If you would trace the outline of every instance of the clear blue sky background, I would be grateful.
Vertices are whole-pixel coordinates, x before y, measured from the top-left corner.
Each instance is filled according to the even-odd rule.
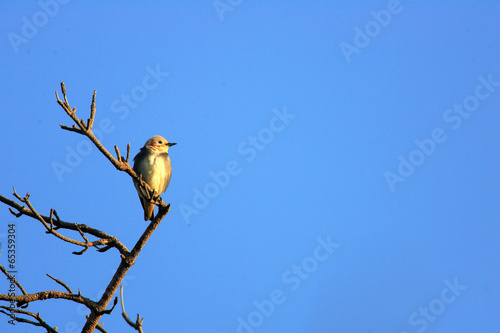
[[[97,90],[96,128],[102,132],[102,142],[110,152],[116,144],[123,152],[130,141],[133,156],[150,136],[159,134],[179,144],[169,150],[173,166],[172,182],[163,197],[173,208],[147,244],[125,280],[125,300],[129,317],[144,316],[144,332],[500,332],[499,136],[500,76],[500,4],[496,1],[288,1],[220,1],[218,12],[212,1],[67,1],[1,1],[1,163],[0,194],[12,198],[12,185],[21,194],[30,193],[33,205],[46,216],[53,207],[63,220],[88,224],[118,237],[131,249],[146,227],[137,194],[128,175],[116,171],[106,159],[81,136],[59,129],[59,124],[73,124],[56,102],[54,92],[64,80],[70,101],[80,117],[87,118],[93,89]],[[43,225],[30,218],[14,218],[4,205],[0,211],[1,264],[6,265],[8,224],[16,223],[16,274],[28,292],[62,289],[44,274],[49,273],[95,300],[100,296],[120,261],[116,251],[101,254],[91,249],[81,257],[70,253],[79,249],[44,233]],[[30,304],[29,308],[64,333],[80,332],[87,311],[63,299]],[[102,319],[108,332],[131,332],[117,309]],[[0,332],[38,331],[19,324],[12,327],[4,315],[0,319]],[[7,292],[8,280],[0,278],[1,293]],[[286,112],[290,116],[283,122],[275,117]],[[227,177],[222,176],[228,166],[234,172]],[[221,177],[217,186],[210,174]]]

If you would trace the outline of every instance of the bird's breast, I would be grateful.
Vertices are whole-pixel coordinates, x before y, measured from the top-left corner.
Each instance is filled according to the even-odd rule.
[[[171,165],[170,160],[168,154],[148,154],[150,155],[143,159],[138,167],[138,171],[142,174],[144,180],[155,190],[159,193],[163,193],[168,186],[171,176]]]

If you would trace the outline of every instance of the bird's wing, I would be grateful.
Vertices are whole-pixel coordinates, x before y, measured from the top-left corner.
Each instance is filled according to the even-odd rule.
[[[145,148],[141,148],[139,153],[135,156],[133,160],[134,162],[133,170],[137,172],[139,171],[137,170],[142,161],[146,158],[147,154],[147,149]]]
[[[172,171],[171,162],[168,153],[165,153],[161,155],[162,160],[163,159],[165,170],[164,179],[161,185],[160,192],[160,193],[164,193],[168,187],[169,185],[170,180]]]
[[[154,216],[154,211],[155,205],[142,197],[141,192],[139,186],[134,179],[134,185],[136,190],[139,195],[139,200],[144,211],[144,221],[151,220]],[[141,174],[138,169],[148,154],[147,150],[145,148],[141,148],[139,152],[134,158],[134,165],[132,169],[138,174]],[[146,180],[143,178],[144,182]]]

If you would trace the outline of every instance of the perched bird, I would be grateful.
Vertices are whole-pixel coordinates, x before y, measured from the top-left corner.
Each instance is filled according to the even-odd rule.
[[[164,193],[166,190],[169,184],[171,176],[171,164],[168,152],[169,147],[177,144],[175,143],[169,143],[167,140],[160,136],[154,136],[146,141],[145,145],[141,148],[139,153],[134,158],[134,163],[133,170],[137,173],[141,175],[143,180],[154,190],[159,194]],[[136,181],[134,181],[134,184],[138,193],[144,212],[144,221],[152,220],[154,216],[154,209],[155,205],[143,197]]]

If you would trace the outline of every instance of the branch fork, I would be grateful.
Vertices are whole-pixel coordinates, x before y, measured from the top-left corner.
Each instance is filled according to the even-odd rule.
[[[152,189],[133,169],[129,164],[130,152],[130,142],[127,146],[126,157],[122,156],[118,147],[114,146],[116,158],[112,156],[96,137],[92,130],[94,124],[96,111],[96,91],[94,90],[90,107],[90,117],[85,120],[76,117],[76,107],[71,107],[68,101],[65,84],[61,82],[62,101],[56,91],[57,102],[66,113],[74,122],[73,126],[59,125],[62,129],[86,136],[112,164],[116,169],[127,173],[138,185],[143,196],[158,206],[159,210],[130,252],[117,238],[113,236],[83,224],[66,222],[60,219],[55,209],[50,209],[49,216],[40,215],[31,203],[29,192],[23,198],[13,188],[13,195],[21,204],[0,195],[0,201],[9,206],[9,211],[17,218],[25,215],[37,220],[45,227],[45,232],[54,236],[66,242],[82,247],[81,251],[74,251],[73,254],[82,255],[91,247],[95,247],[98,252],[105,252],[113,248],[119,250],[121,262],[99,301],[94,301],[81,295],[80,289],[76,295],[66,283],[47,274],[48,277],[64,288],[65,292],[51,290],[28,294],[17,280],[0,264],[0,271],[22,291],[23,295],[16,295],[12,296],[0,294],[0,301],[17,302],[18,307],[27,307],[30,302],[41,301],[48,299],[64,299],[84,305],[91,311],[81,332],[90,333],[97,329],[102,332],[106,332],[99,320],[104,314],[110,314],[118,303],[119,298],[115,297],[111,309],[106,309],[109,304],[127,272],[131,268],[145,244],[170,210],[170,204],[166,204],[157,192]],[[24,315],[26,318],[15,316],[14,320],[36,326],[43,327],[48,332],[53,333],[57,332],[57,327],[52,327],[43,320],[39,313],[35,314],[26,310],[0,305],[0,312],[9,316],[13,313]],[[126,315],[123,302],[123,287],[121,294],[123,317],[133,328],[142,333],[142,319],[138,314],[135,324]],[[77,231],[83,241],[70,238],[61,234],[58,229]],[[98,240],[90,241],[87,235],[92,235]]]

